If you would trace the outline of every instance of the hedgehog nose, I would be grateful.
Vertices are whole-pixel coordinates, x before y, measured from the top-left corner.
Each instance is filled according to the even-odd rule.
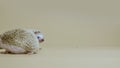
[[[43,40],[45,39],[41,39],[41,42],[45,41]]]
[[[43,41],[44,41],[44,39],[40,40]]]

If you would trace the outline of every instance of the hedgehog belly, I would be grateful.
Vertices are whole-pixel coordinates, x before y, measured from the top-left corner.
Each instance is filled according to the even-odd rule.
[[[23,48],[15,46],[9,46],[9,51],[13,53],[25,53],[27,51],[23,49]]]
[[[20,53],[25,53],[27,51],[22,48],[17,46],[10,45],[12,46],[6,45],[5,44],[0,46],[5,49],[7,51],[13,53],[17,53],[15,54]]]

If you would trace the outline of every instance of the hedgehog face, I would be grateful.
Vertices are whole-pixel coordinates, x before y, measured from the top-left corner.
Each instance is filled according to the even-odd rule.
[[[43,34],[39,31],[36,31],[34,32],[40,44],[41,43],[45,40],[44,39]]]

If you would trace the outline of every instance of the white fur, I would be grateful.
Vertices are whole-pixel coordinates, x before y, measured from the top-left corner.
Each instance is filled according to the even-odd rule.
[[[6,51],[9,51],[13,53],[24,53],[25,51],[23,48],[11,45],[0,44],[0,48],[1,47],[4,49],[6,49]]]
[[[38,34],[37,36],[39,36],[42,40],[44,38],[42,34]]]

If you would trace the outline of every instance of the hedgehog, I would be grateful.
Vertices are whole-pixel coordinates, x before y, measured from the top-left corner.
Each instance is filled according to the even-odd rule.
[[[23,29],[19,28],[17,29],[13,29],[3,33],[3,34],[0,35],[0,48],[5,49],[5,52],[4,53],[20,54],[34,54],[38,53],[38,52],[41,48],[41,46],[39,44],[43,42],[44,40],[43,34],[38,30],[27,29]]]

